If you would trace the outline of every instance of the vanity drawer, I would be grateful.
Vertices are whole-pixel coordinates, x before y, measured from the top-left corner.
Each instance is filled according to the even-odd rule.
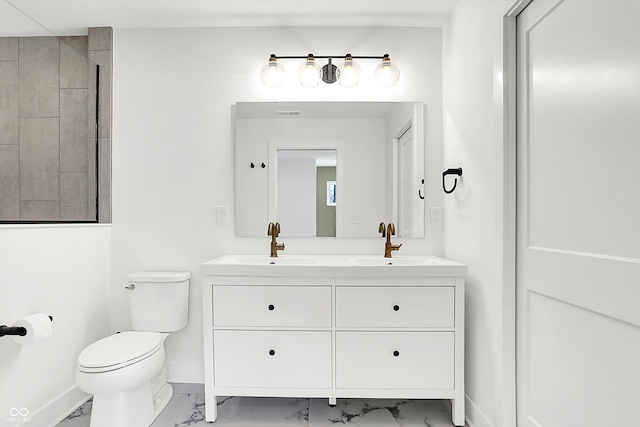
[[[213,285],[213,326],[232,326],[249,327],[254,326],[277,327],[331,327],[331,288],[327,286],[222,286]]]
[[[357,287],[341,286],[336,288],[336,327],[365,327],[369,328],[384,327],[454,327],[454,287]]]
[[[285,388],[331,388],[331,332],[327,331],[222,331],[218,330],[213,332],[214,339],[215,387]]]
[[[454,332],[336,332],[336,387],[355,389],[394,389],[441,390],[454,388]]]

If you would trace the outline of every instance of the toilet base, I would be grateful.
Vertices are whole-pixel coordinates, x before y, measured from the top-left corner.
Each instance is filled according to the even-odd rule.
[[[137,388],[121,393],[106,395],[95,394],[93,400],[90,427],[111,427],[116,426],[139,427],[149,427],[160,413],[167,405],[173,394],[173,388],[170,384],[165,382],[156,395],[152,395],[152,384],[148,382]]]

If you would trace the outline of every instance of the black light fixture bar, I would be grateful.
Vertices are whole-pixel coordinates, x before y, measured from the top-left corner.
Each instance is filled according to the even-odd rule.
[[[342,55],[333,55],[329,56],[325,55],[318,55],[312,54],[301,56],[282,56],[271,54],[271,57],[278,59],[307,59],[310,55],[315,59],[329,59],[344,58],[348,55],[354,59],[376,59],[380,60],[384,58],[390,56],[387,54],[379,56],[358,56],[346,54]]]

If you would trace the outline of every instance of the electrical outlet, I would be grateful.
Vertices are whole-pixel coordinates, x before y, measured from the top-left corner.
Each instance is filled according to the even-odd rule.
[[[442,227],[443,225],[443,208],[441,207],[432,207],[431,210],[431,225],[433,226]]]
[[[219,225],[227,225],[228,223],[228,206],[216,206],[216,223]]]
[[[351,223],[354,224],[361,224],[361,216],[357,214],[353,214],[351,217]]]

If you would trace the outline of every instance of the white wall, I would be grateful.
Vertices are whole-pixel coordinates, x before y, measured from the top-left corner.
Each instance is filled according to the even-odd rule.
[[[427,138],[431,141],[442,141],[442,42],[441,29],[376,27],[223,28],[114,30],[113,139],[113,231],[111,251],[112,272],[113,316],[116,328],[127,328],[129,324],[124,286],[128,272],[144,269],[183,270],[192,272],[190,322],[186,329],[169,337],[166,344],[171,381],[202,382],[202,323],[200,263],[227,253],[268,253],[269,241],[265,231],[265,238],[235,238],[232,208],[227,226],[215,225],[215,206],[234,206],[234,178],[231,106],[238,101],[422,101],[428,104]],[[310,51],[320,55],[346,52],[365,55],[389,53],[402,72],[398,86],[380,90],[369,80],[352,89],[328,85],[309,90],[294,83],[279,89],[266,88],[260,81],[259,70],[270,54],[303,55]],[[383,241],[373,238],[329,239],[290,238],[285,241],[287,253],[321,253],[338,252],[377,254],[383,252]],[[403,241],[401,254],[442,254],[442,230],[426,228],[426,238]],[[438,204],[440,166],[427,172],[434,199]],[[293,76],[298,65],[294,62],[287,67]]]
[[[514,412],[515,397],[513,365],[515,361],[512,313],[514,301],[509,300],[511,294],[508,267],[508,236],[504,233],[509,223],[505,215],[506,201],[504,197],[506,180],[516,179],[505,175],[505,157],[503,133],[503,13],[513,1],[491,0],[461,0],[454,12],[443,37],[444,145],[444,168],[462,167],[463,174],[454,193],[445,197],[445,233],[444,256],[468,264],[469,269],[466,292],[466,372],[467,416],[471,425],[476,427],[495,426],[511,427],[515,425]]]
[[[110,334],[109,245],[111,227],[103,225],[86,226],[74,225],[70,226],[0,226],[0,324],[12,325],[18,318],[37,312],[43,312],[54,317],[53,334],[45,339],[22,345],[16,343],[9,337],[0,338],[0,425],[18,425],[17,421],[7,420],[11,408],[28,409],[27,425],[47,425],[66,411],[72,411],[86,395],[75,387],[75,369],[78,355],[87,345]]]

